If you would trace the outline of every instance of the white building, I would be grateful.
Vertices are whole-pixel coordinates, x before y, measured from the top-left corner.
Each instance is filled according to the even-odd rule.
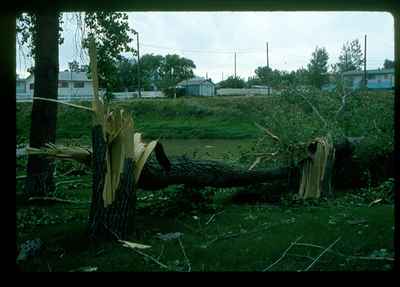
[[[87,100],[91,99],[93,95],[92,80],[88,78],[86,72],[76,72],[65,71],[59,72],[58,83],[58,99],[61,100],[71,101],[72,100]],[[32,101],[33,94],[34,88],[34,75],[32,74],[25,79],[17,79],[16,91],[16,95],[17,101]]]
[[[93,98],[93,93],[92,80],[88,78],[86,72],[76,72],[65,71],[59,72],[58,83],[58,100],[65,101],[91,101]],[[32,100],[34,89],[34,76],[32,74],[25,79],[20,79],[17,75],[16,88],[16,98],[17,102],[31,102]],[[124,100],[138,97],[138,92],[113,92],[115,100]],[[151,98],[164,97],[163,91],[142,91],[142,98]],[[99,90],[101,96],[104,91]]]

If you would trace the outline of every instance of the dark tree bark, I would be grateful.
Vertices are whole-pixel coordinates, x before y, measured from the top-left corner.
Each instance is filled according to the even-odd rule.
[[[34,77],[35,81],[34,86],[34,96],[52,99],[57,99],[59,63],[58,58],[59,51],[58,46],[59,20],[59,13],[55,13],[51,10],[41,10],[37,15],[37,37],[35,37],[35,62]],[[41,147],[50,142],[54,144],[56,135],[57,103],[35,100],[34,99],[32,107],[30,135],[30,146],[37,148]],[[25,188],[25,193],[29,196],[43,196],[54,190],[53,174],[54,168],[53,160],[31,154],[28,158],[27,171],[27,178]]]
[[[124,162],[124,166],[122,175],[119,186],[116,191],[116,197],[114,201],[110,206],[104,207],[103,194],[105,179],[105,175],[107,170],[106,165],[106,153],[107,147],[102,134],[102,127],[99,125],[93,127],[92,133],[93,157],[92,166],[93,164],[93,184],[92,199],[89,217],[88,231],[91,238],[120,239],[125,239],[127,235],[133,231],[134,225],[136,194],[134,191],[134,163],[132,159],[126,158]]]
[[[154,157],[147,161],[144,168],[138,184],[138,187],[144,190],[156,190],[164,188],[170,185],[184,184],[189,186],[198,187],[237,187],[269,182],[276,180],[291,179],[291,185],[298,185],[301,162],[295,167],[283,167],[271,169],[248,170],[242,166],[236,166],[227,164],[223,162],[207,160],[194,160],[184,157],[171,157],[168,169],[166,169]],[[351,160],[352,152],[356,143],[353,139],[346,138],[335,144],[336,155],[343,161]],[[339,168],[337,165],[329,166],[329,170],[335,177],[335,171]]]
[[[287,167],[273,169],[257,170],[248,170],[242,167],[231,165],[221,162],[209,160],[194,160],[184,157],[175,157],[170,159],[171,166],[169,171],[165,170],[154,158],[150,159],[146,164],[142,172],[138,185],[139,188],[146,190],[156,190],[164,188],[171,185],[183,184],[194,187],[203,187],[207,186],[214,187],[234,187],[243,186],[280,179],[287,178],[291,169]]]

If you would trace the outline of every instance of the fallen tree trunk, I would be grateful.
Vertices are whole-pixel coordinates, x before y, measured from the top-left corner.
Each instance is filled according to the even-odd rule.
[[[186,157],[175,157],[170,159],[171,166],[169,171],[165,170],[156,160],[150,159],[146,164],[142,172],[141,178],[138,183],[138,187],[144,190],[157,190],[162,189],[170,185],[174,185],[183,184],[195,187],[236,187],[271,181],[272,180],[287,178],[291,169],[290,167],[285,167],[273,169],[257,170],[248,170],[242,167],[227,164],[223,162],[208,160],[193,160]]]
[[[186,157],[171,157],[169,160],[169,167],[165,168],[154,158],[147,161],[141,175],[138,183],[138,187],[144,190],[156,190],[164,188],[170,185],[184,184],[189,186],[198,187],[238,187],[273,181],[298,177],[301,167],[301,163],[295,166],[289,166],[271,169],[263,169],[249,170],[241,166],[230,165],[226,163],[222,162],[207,160],[193,160]],[[341,159],[351,158],[352,152],[358,140],[349,138],[345,138],[334,145],[336,152],[336,156]]]

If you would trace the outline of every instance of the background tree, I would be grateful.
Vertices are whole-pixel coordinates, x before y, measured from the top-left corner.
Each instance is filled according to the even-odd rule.
[[[244,79],[240,78],[241,77],[230,76],[225,80],[218,83],[219,88],[244,88],[246,87],[246,83]]]
[[[117,64],[117,81],[114,88],[117,91],[130,91],[128,92],[134,91],[137,89],[138,85],[137,77],[136,60],[132,58],[133,59],[127,59],[129,58],[122,57],[120,61]]]
[[[308,84],[309,75],[308,74],[308,70],[302,67],[297,70],[292,73],[294,73],[295,83],[300,85],[304,85]]]
[[[146,54],[139,58],[141,87],[145,90],[150,90],[159,89],[163,90],[174,86],[181,81],[192,78],[194,75],[193,69],[196,67],[192,60],[176,55],[167,55],[164,57],[160,55]],[[115,90],[120,91],[128,89],[130,91],[136,90],[138,81],[137,66],[138,64],[134,58],[129,58],[121,57],[116,63],[116,73],[117,75],[114,87]]]
[[[363,67],[364,57],[362,52],[361,45],[358,39],[356,39],[350,42],[346,42],[343,46],[339,58],[339,62],[333,66],[333,70],[338,73],[342,73],[348,71],[361,71]]]
[[[27,44],[30,49],[30,55],[33,56],[35,64],[33,70],[35,82],[33,96],[51,99],[57,99],[59,62],[58,64],[59,43],[63,41],[60,35],[60,14],[50,10],[42,10],[36,14],[20,14],[17,19],[17,31],[21,46]],[[55,143],[56,133],[57,105],[58,104],[39,100],[34,100],[32,106],[30,135],[29,136],[29,145],[32,147],[41,147],[47,143]],[[25,187],[25,192],[27,196],[45,195],[54,191],[53,172],[54,170],[53,161],[33,155],[28,156],[27,173],[27,177]]]
[[[316,47],[315,51],[313,52],[312,57],[309,64],[308,65],[308,79],[310,84],[315,87],[321,89],[322,85],[328,82],[328,77],[327,73],[328,69],[327,63],[329,58],[328,54],[325,48],[320,48]]]
[[[178,83],[184,80],[194,77],[194,73],[193,71],[196,67],[193,61],[175,54],[171,55],[169,54],[164,57],[160,69],[160,80],[159,85],[161,89],[166,89],[172,86],[174,86]]]
[[[271,86],[274,76],[271,68],[270,68],[266,66],[259,66],[261,67],[257,67],[255,71],[256,76],[264,86],[265,85]]]
[[[88,65],[81,65],[75,60],[73,61],[68,63],[69,70],[73,72],[88,72]]]
[[[79,69],[80,67],[78,62],[74,60],[74,61],[68,63],[69,70],[72,72],[79,72]]]
[[[164,57],[160,55],[146,54],[139,59],[141,71],[141,82],[144,90],[152,90],[155,88],[160,88],[160,83],[162,75],[161,74],[161,68],[164,62]]]
[[[250,88],[253,86],[258,85],[263,85],[263,84],[260,79],[256,76],[250,76],[247,81],[246,84],[247,87]]]
[[[385,59],[383,67],[385,69],[391,69],[395,68],[395,62],[391,60],[387,59]]]
[[[131,52],[136,53],[136,50],[129,46],[132,41],[133,30],[129,26],[127,13],[113,12],[87,12],[84,16],[84,21],[88,32],[87,36],[83,41],[83,48],[88,48],[89,40],[92,36],[95,36],[97,51],[97,59],[99,82],[99,87],[104,90],[106,99],[110,99],[111,91],[117,90],[118,80],[118,64],[122,59],[121,53],[126,52]]]

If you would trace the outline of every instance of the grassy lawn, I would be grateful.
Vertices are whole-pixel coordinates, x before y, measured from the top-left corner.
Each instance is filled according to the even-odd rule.
[[[261,202],[253,204],[236,204],[230,200],[236,189],[217,189],[211,209],[197,209],[181,212],[177,209],[173,198],[166,199],[167,192],[139,192],[136,222],[136,232],[127,241],[150,245],[151,248],[139,251],[155,258],[168,269],[129,248],[124,247],[119,242],[90,242],[85,234],[91,189],[90,183],[91,175],[84,175],[79,178],[64,178],[59,180],[58,197],[80,201],[76,204],[59,203],[47,205],[18,204],[17,209],[18,244],[30,239],[39,238],[43,241],[44,245],[41,255],[23,262],[20,267],[27,271],[69,271],[89,266],[97,267],[97,271],[189,271],[233,271],[262,271],[279,259],[284,252],[296,238],[303,237],[297,242],[317,245],[321,248],[299,245],[293,246],[282,260],[270,268],[269,271],[292,271],[305,270],[322,251],[340,237],[339,241],[314,264],[310,270],[339,271],[391,270],[393,262],[379,257],[394,257],[394,206],[390,204],[381,204],[369,206],[366,202],[348,192],[338,193],[335,199],[321,201],[307,204],[289,204],[281,203],[274,205]],[[180,238],[167,241],[158,238],[159,234],[176,233],[183,233]]]

